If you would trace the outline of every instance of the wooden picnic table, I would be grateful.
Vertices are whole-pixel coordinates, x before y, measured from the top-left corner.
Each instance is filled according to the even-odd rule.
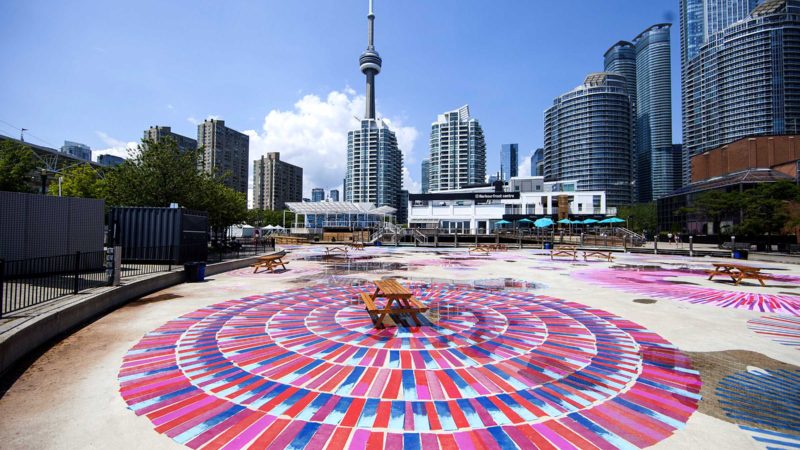
[[[335,253],[341,253],[345,255],[346,256],[348,252],[348,247],[342,246],[335,246],[331,247],[327,247],[325,248],[326,256],[331,256]]]
[[[285,264],[288,264],[288,262],[283,262],[282,259],[286,254],[286,252],[279,252],[259,257],[255,263],[251,265],[254,269],[253,273],[257,273],[260,268],[264,268],[272,272],[279,266],[286,270]]]
[[[739,285],[742,280],[747,279],[756,279],[763,287],[767,287],[763,280],[770,279],[768,275],[761,272],[761,268],[734,263],[712,263],[714,269],[705,271],[709,274],[709,280],[712,280],[716,276],[720,275],[729,276],[735,283],[735,285]]]
[[[378,316],[376,328],[385,328],[383,321],[387,314],[410,314],[417,326],[422,326],[416,313],[426,312],[429,308],[420,302],[414,297],[412,292],[407,289],[395,280],[392,279],[388,280],[374,281],[376,288],[373,294],[361,293],[360,295],[371,317]],[[375,302],[380,298],[385,298],[386,302],[383,308],[379,307]],[[396,302],[401,307],[392,309],[392,304]]]
[[[609,262],[613,262],[613,256],[611,251],[599,250],[583,250],[583,258],[585,262],[591,257],[596,257],[607,260]]]
[[[487,255],[489,255],[494,248],[493,247],[489,245],[479,244],[479,245],[472,247],[469,248],[468,251],[469,254],[477,253],[481,253]]]
[[[355,250],[364,250],[365,248],[365,244],[360,242],[353,242],[349,244],[349,247]]]
[[[577,261],[577,255],[578,251],[576,246],[554,246],[554,248],[550,250],[551,261],[557,256],[567,256],[572,257],[573,261]]]

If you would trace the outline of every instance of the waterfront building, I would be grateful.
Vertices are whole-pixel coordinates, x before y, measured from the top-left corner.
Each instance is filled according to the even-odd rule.
[[[607,215],[616,213],[616,209],[607,206],[606,193],[602,191],[578,191],[579,180],[569,180],[546,182],[543,177],[529,176],[531,177],[513,177],[506,183],[485,184],[459,189],[408,195],[409,228],[438,228],[444,232],[480,234],[492,231],[499,220],[516,221],[526,218],[530,219],[549,217],[558,220],[561,215],[575,220],[591,218],[602,219]]]
[[[106,154],[100,154],[97,159],[97,163],[102,166],[109,167],[114,167],[119,165],[123,163],[125,159],[114,155]]]
[[[421,192],[425,193],[429,192],[430,188],[430,160],[431,159],[427,158],[422,160],[421,165]]]
[[[159,142],[165,138],[170,138],[174,140],[181,151],[193,151],[197,149],[197,140],[172,132],[171,127],[167,126],[152,126],[145,130],[143,138],[150,141]]]
[[[466,105],[456,110],[450,111],[438,116],[437,121],[433,123],[430,138],[430,191],[441,191],[458,189],[464,186],[484,182],[486,175],[486,148],[483,131],[478,120],[470,115],[469,106]]]
[[[61,152],[71,155],[82,160],[88,161],[92,161],[91,148],[84,144],[76,142],[70,141],[65,141],[63,146],[61,148]]]
[[[501,144],[501,164],[500,168],[502,180],[507,181],[512,177],[518,176],[519,156],[518,144],[514,143],[515,144]]]
[[[199,164],[204,171],[215,176],[221,176],[223,184],[241,193],[247,193],[248,177],[249,145],[249,136],[225,126],[225,121],[216,119],[208,119],[198,125],[198,135],[197,144],[204,150]]]
[[[254,161],[254,174],[253,187],[254,209],[277,210],[284,210],[286,202],[303,202],[302,193],[303,169],[299,167],[280,160],[280,152],[271,152]]]
[[[631,203],[631,183],[632,179],[631,144],[632,127],[631,118],[631,101],[627,90],[625,77],[616,73],[590,73],[581,85],[555,99],[553,105],[545,111],[544,180],[551,182],[562,180],[577,180],[577,191],[605,192],[608,204],[614,207]]]
[[[756,5],[756,1],[717,1],[681,0],[683,146],[685,155],[694,156],[744,137],[762,135],[781,135],[795,132],[800,114],[800,0],[766,0]],[[691,178],[691,168],[686,157],[683,178],[687,183]]]
[[[346,202],[371,203],[378,207],[387,206],[398,209],[399,205],[397,204],[402,186],[402,153],[398,146],[395,133],[389,129],[383,120],[375,118],[375,76],[380,72],[382,60],[374,46],[374,21],[375,17],[371,1],[368,17],[368,46],[359,59],[361,72],[366,76],[366,111],[365,118],[361,120],[359,129],[348,132],[347,166],[344,186]]]
[[[311,201],[314,202],[320,202],[324,201],[325,197],[325,193],[324,189],[320,188],[313,188],[312,190],[312,194]]]

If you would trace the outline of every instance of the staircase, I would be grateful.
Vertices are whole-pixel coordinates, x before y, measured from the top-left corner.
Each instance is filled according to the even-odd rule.
[[[642,235],[634,232],[624,227],[613,227],[614,235],[627,240],[630,244],[632,246],[638,247],[643,245],[646,241],[645,237]]]

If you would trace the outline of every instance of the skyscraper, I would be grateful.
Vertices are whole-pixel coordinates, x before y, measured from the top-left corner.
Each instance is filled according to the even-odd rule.
[[[537,148],[531,156],[531,167],[530,172],[531,176],[544,176],[544,148]]]
[[[320,202],[324,201],[325,197],[325,192],[323,188],[313,188],[312,190],[312,194],[311,201],[314,202]]]
[[[519,164],[518,151],[518,144],[514,143],[515,144],[501,144],[501,166],[500,168],[503,181],[507,181],[512,177],[518,176],[518,168]]]
[[[478,120],[470,116],[469,106],[466,105],[456,110],[450,111],[438,116],[437,121],[433,123],[430,140],[430,191],[441,191],[457,189],[469,184],[483,183],[486,176],[486,148],[483,131]]]
[[[337,189],[331,189],[329,192],[329,200],[332,202],[339,202],[339,190]]]
[[[690,177],[689,157],[747,136],[787,133],[787,128],[798,116],[798,54],[798,1],[767,0],[758,5],[758,0],[680,0],[683,145],[683,182],[688,184]]]
[[[286,202],[302,202],[302,189],[303,169],[299,167],[280,160],[280,153],[272,152],[254,161],[254,178],[253,183],[254,209],[283,210]]]
[[[590,73],[582,85],[556,98],[553,105],[545,111],[544,177],[546,181],[578,180],[578,191],[606,191],[608,205],[615,206],[631,203],[631,155],[630,148],[632,127],[630,97],[627,91],[625,78],[618,73]]]
[[[359,59],[361,71],[366,75],[366,114],[359,129],[348,132],[347,170],[344,183],[345,201],[374,203],[378,206],[391,206],[399,209],[400,190],[402,189],[402,154],[398,146],[396,136],[383,121],[375,118],[375,76],[380,72],[382,61],[374,46],[374,16],[372,1],[370,0],[368,19],[368,47]]]
[[[92,161],[91,148],[85,144],[69,141],[65,141],[63,146],[61,148],[61,153],[66,153],[81,159],[88,161]]]
[[[125,159],[114,155],[106,154],[102,154],[97,157],[97,163],[103,166],[110,167],[114,167],[119,165],[123,163]]]
[[[144,131],[144,139],[149,141],[158,142],[167,137],[172,139],[177,143],[179,150],[186,151],[195,150],[198,148],[197,144],[197,140],[172,132],[170,126],[151,126],[149,129]]]
[[[224,176],[222,183],[241,193],[246,193],[248,184],[249,139],[247,135],[226,127],[224,120],[208,119],[198,125],[198,143],[204,150],[200,164],[201,168],[206,172],[218,176]]]
[[[657,24],[644,31],[634,39],[636,54],[636,73],[635,142],[636,166],[635,170],[638,201],[649,202],[670,193],[681,186],[675,183],[672,138],[671,69],[670,56],[670,24]]]
[[[430,158],[424,158],[421,163],[421,193],[428,193],[430,189]]]
[[[634,200],[638,198],[637,179],[637,166],[636,162],[638,158],[636,150],[636,116],[637,98],[636,100],[637,86],[636,47],[632,42],[622,40],[618,42],[608,49],[604,56],[604,71],[617,73],[625,77],[626,89],[631,101],[631,125],[632,123],[630,150],[631,154],[632,174],[631,173],[632,181],[631,193]]]

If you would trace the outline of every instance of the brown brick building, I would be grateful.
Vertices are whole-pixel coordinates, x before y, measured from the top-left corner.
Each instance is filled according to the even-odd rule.
[[[691,161],[692,173],[691,182],[694,183],[750,169],[771,169],[797,179],[797,162],[800,158],[800,136],[767,136],[744,138],[726,145],[692,157]]]

